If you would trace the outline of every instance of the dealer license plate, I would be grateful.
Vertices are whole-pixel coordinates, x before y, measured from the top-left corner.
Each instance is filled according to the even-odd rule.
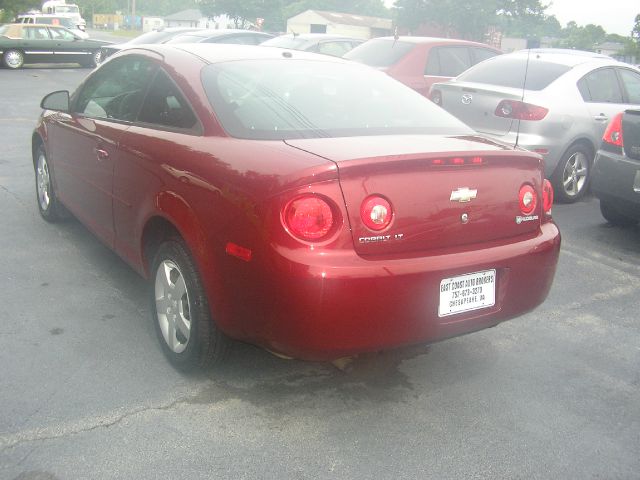
[[[487,270],[484,271],[443,279],[440,284],[440,298],[438,316],[442,317],[475,310],[488,307],[495,305],[495,294],[496,270]]]

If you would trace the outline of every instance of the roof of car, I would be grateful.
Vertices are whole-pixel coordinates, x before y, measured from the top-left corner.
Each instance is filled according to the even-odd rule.
[[[355,37],[344,35],[332,34],[318,33],[314,33],[294,34],[290,33],[281,35],[274,38],[280,38],[285,37],[298,39],[309,40],[337,39],[358,40],[363,41]]]
[[[488,45],[477,42],[467,40],[446,38],[433,37],[413,36],[399,36],[398,38],[391,36],[386,37],[378,37],[371,40],[376,40],[399,41],[407,43],[414,43],[418,44],[429,43],[454,44],[474,45],[486,47],[493,48]]]
[[[617,63],[617,60],[609,56],[586,51],[563,49],[531,49],[527,50],[521,50],[510,53],[505,56],[506,58],[513,57],[519,57],[524,58],[529,56],[533,59],[554,63],[566,65],[572,67],[585,63],[598,62]]]
[[[20,31],[23,29],[29,29],[38,27],[55,28],[61,29],[69,31],[68,29],[60,25],[38,24],[13,23],[9,24],[2,25],[3,27],[7,27],[2,35],[9,38],[20,38]]]
[[[271,35],[262,32],[250,30],[236,29],[205,29],[191,32],[185,32],[185,35],[192,36],[196,36],[200,37],[207,38],[232,34],[255,34],[269,36]]]
[[[213,44],[200,43],[188,44],[184,44],[157,44],[141,45],[136,48],[127,49],[128,52],[133,52],[137,50],[146,50],[156,52],[162,55],[168,54],[171,51],[179,50],[193,55],[200,58],[205,62],[210,64],[230,61],[243,60],[282,59],[302,59],[353,64],[352,62],[336,57],[302,51],[292,50],[285,50],[281,48],[250,45],[222,44]]]

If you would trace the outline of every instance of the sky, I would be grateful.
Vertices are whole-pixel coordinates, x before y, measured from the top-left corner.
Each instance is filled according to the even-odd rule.
[[[555,15],[564,28],[569,21],[575,20],[578,25],[583,26],[591,23],[602,26],[608,33],[615,33],[625,36],[629,36],[634,24],[635,16],[640,13],[640,1],[636,0],[541,0],[542,4],[551,3],[550,7],[546,10],[546,14]],[[388,7],[393,5],[395,0],[383,0]]]
[[[603,27],[607,33],[616,33],[621,35],[628,36],[633,28],[635,16],[640,13],[640,2],[633,0],[551,0],[551,6],[546,10],[547,14],[555,15],[563,27],[571,20],[582,26],[592,23]]]

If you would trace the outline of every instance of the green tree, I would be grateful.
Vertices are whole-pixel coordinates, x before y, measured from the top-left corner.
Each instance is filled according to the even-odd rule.
[[[452,36],[482,41],[489,27],[498,24],[497,12],[499,7],[499,0],[466,0],[462,2],[458,0],[397,0],[394,5],[394,9],[398,25],[412,30],[423,24],[436,24],[448,30]]]
[[[571,21],[567,25],[561,32],[562,38],[557,45],[558,47],[590,51],[594,51],[594,46],[605,41],[607,35],[605,30],[599,25],[589,24],[585,26],[578,26],[575,21]]]
[[[42,3],[38,0],[3,0],[0,9],[0,23],[10,22],[17,14],[25,12],[32,9],[39,9]]]
[[[225,14],[233,20],[236,28],[247,28],[249,23],[253,23],[259,18],[274,17],[273,12],[282,10],[282,0],[203,0],[199,2],[201,12],[207,16],[212,17]]]

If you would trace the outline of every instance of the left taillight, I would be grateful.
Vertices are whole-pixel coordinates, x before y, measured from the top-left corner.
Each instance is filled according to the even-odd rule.
[[[498,105],[494,113],[496,116],[520,120],[537,121],[544,119],[549,111],[547,108],[520,101],[512,100],[502,100]]]
[[[295,198],[288,202],[283,211],[283,222],[286,228],[291,234],[300,239],[306,241],[321,241],[328,237],[331,232],[334,231],[336,208],[328,198],[319,195],[311,194],[306,194]]]
[[[526,184],[521,187],[519,194],[519,205],[522,215],[530,215],[534,212],[537,205],[537,195],[535,190],[532,185]]]

